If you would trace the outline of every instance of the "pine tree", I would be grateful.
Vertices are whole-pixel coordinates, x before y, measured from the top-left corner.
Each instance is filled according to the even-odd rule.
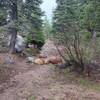
[[[6,1],[2,0],[0,2],[0,4],[6,13],[6,18],[5,15],[3,15],[5,19],[6,24],[8,24],[7,21],[7,19],[9,19],[10,23],[8,26],[9,32],[11,37],[9,49],[10,53],[16,52],[15,51],[15,42],[17,34],[17,30],[16,25],[18,19],[18,15],[17,11],[18,13],[17,8],[17,0],[4,0]],[[8,14],[10,17],[8,18]]]
[[[75,10],[76,8],[76,4],[75,0],[57,0],[57,7],[55,11],[54,12],[53,24],[54,30],[59,32],[64,33],[71,31],[72,28],[76,18]]]
[[[7,24],[6,18],[7,14],[6,15],[6,10],[1,3],[0,8],[0,26],[2,26],[6,24]]]
[[[80,17],[79,21],[80,19],[80,23],[82,27],[82,28],[87,29],[88,32],[90,32],[92,37],[95,37],[96,35],[96,31],[100,31],[100,0],[86,0],[85,2],[81,2],[81,0],[80,1]]]
[[[78,4],[77,0],[57,0],[57,7],[54,13],[53,26],[53,30],[57,41],[55,42],[60,44],[63,45],[66,49],[66,54],[63,55],[61,52],[59,52],[61,56],[62,56],[66,63],[68,63],[68,58],[70,62],[75,66],[75,70],[81,72],[85,71],[84,70],[84,64],[83,57],[80,45],[79,27],[78,22],[78,17],[77,13],[78,9]],[[57,48],[57,45],[56,46]],[[77,67],[78,66],[80,67]]]
[[[42,38],[38,38],[42,36],[42,21],[41,17],[43,14],[43,12],[41,10],[40,5],[42,2],[42,0],[26,0],[21,6],[21,11],[20,12],[21,18],[23,18],[23,19],[20,20],[23,21],[22,24],[25,28],[23,29],[26,30],[26,28],[31,35],[32,37],[33,35],[33,40],[34,38],[37,42],[39,39],[41,40]],[[22,17],[24,16],[24,18]]]
[[[45,16],[43,27],[43,31],[45,38],[46,39],[50,38],[52,29],[52,25],[51,24],[47,18],[47,16]]]
[[[18,32],[27,33],[25,32],[30,33],[31,33],[33,37],[33,39],[37,40],[40,41],[38,40],[43,40],[42,33],[42,21],[41,17],[43,14],[41,10],[40,5],[43,2],[40,0],[25,0],[25,2],[22,1],[24,0],[0,0],[0,7],[3,9],[0,9],[0,13],[2,10],[2,13],[0,15],[0,24],[2,25],[6,25],[8,29],[8,33],[9,33],[11,37],[10,46],[10,51],[12,54],[15,50],[15,44],[17,33]]]

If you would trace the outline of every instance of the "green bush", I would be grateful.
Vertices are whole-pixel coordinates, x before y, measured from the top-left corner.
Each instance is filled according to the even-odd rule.
[[[26,43],[31,43],[34,39],[37,43],[38,42],[44,43],[44,36],[41,32],[36,34],[32,33],[34,34],[30,33],[25,37]]]
[[[26,43],[31,43],[33,39],[33,38],[32,34],[28,34],[25,38]]]
[[[39,50],[34,48],[27,48],[25,51],[28,55],[33,56],[34,56],[39,53]]]

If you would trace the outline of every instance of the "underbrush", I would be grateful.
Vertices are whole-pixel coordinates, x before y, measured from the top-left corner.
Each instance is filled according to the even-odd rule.
[[[28,48],[24,50],[23,53],[25,56],[37,56],[35,55],[39,54],[39,49],[35,48],[37,49],[33,48]]]
[[[69,69],[65,69],[67,70],[63,69],[63,70],[59,69],[55,69],[56,74],[55,75],[55,79],[59,80],[60,82],[66,84],[67,83],[72,84],[70,83],[75,84],[81,86],[87,89],[91,90],[91,89],[95,91],[99,91],[100,93],[100,83],[95,81],[95,80],[89,77],[83,76],[85,75],[80,75],[74,72],[70,72]]]
[[[0,84],[7,81],[10,77],[11,68],[10,70],[10,68],[6,68],[8,67],[2,64],[0,64]]]
[[[85,86],[86,88],[95,90],[100,92],[100,84],[87,79],[83,78],[84,77],[80,77],[77,79],[77,83],[81,85],[81,86]]]
[[[30,96],[26,99],[29,100],[35,100],[35,97],[34,96]]]
[[[4,53],[8,52],[8,48],[4,47],[0,47],[0,53]]]

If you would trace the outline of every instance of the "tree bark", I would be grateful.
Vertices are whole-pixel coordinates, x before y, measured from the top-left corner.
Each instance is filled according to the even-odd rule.
[[[18,20],[17,6],[17,0],[12,0],[14,1],[11,0],[11,4],[10,2],[9,7],[11,11],[11,16],[10,14],[11,18],[11,22],[15,23],[14,24],[14,27],[13,25],[11,26],[10,27],[10,31],[9,31],[11,38],[10,39],[9,52],[10,53],[15,53],[15,46],[16,42],[17,32],[16,24]]]
[[[17,32],[15,29],[11,29],[10,33],[11,32],[13,33],[9,36],[12,37],[10,39],[9,52],[10,53],[15,53],[16,52],[15,47],[16,42]]]
[[[91,48],[93,51],[92,50],[93,55],[93,59],[95,57],[96,53],[96,31],[94,29],[91,33],[92,35],[91,44]]]

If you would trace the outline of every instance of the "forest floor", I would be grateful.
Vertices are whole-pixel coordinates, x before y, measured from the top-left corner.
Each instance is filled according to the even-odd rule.
[[[43,65],[27,64],[23,58],[14,56],[14,60],[15,62],[14,64],[6,65],[2,65],[7,69],[5,77],[4,75],[3,77],[5,78],[0,79],[0,100],[100,100],[100,87],[99,83],[95,83],[95,85],[93,85],[94,83],[90,85],[90,84],[88,81],[87,83],[81,78],[75,77],[74,75],[68,74],[66,76],[64,70],[60,71],[59,69],[55,69],[53,65]],[[0,54],[1,61],[5,59],[7,55],[5,54]],[[85,86],[83,85],[81,84],[85,84]],[[1,74],[0,78],[2,76]],[[81,82],[78,82],[79,81]]]

